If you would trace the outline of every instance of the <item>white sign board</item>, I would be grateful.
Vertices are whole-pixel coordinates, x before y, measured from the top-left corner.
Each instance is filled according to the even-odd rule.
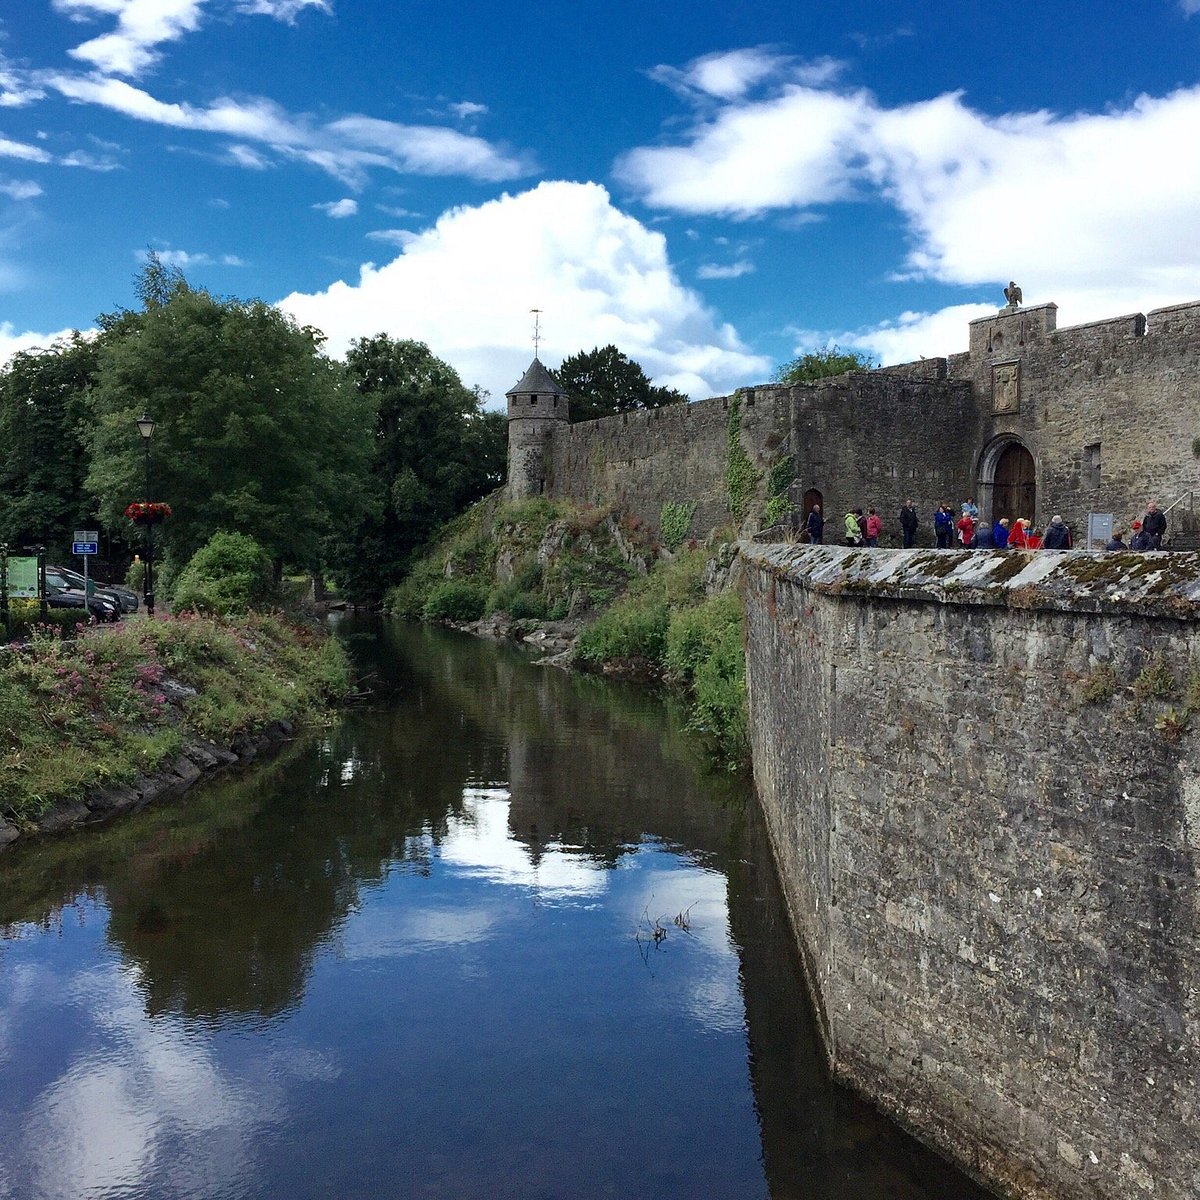
[[[1088,513],[1088,528],[1086,549],[1093,550],[1103,550],[1112,537],[1114,517],[1112,513]]]

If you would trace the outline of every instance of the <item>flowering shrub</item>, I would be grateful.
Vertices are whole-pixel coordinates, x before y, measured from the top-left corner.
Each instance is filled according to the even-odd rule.
[[[135,501],[129,504],[124,511],[124,515],[135,523],[156,523],[172,515],[172,510],[169,504],[162,502]]]
[[[87,629],[75,641],[61,639],[55,629],[35,629],[26,646],[7,652],[0,674],[0,815],[21,820],[37,816],[55,801],[79,797],[88,789],[151,771],[176,754],[190,735],[220,742],[283,718],[296,718],[345,692],[349,682],[348,664],[338,644],[320,633],[292,626],[277,617],[249,614],[229,623],[197,615]]]

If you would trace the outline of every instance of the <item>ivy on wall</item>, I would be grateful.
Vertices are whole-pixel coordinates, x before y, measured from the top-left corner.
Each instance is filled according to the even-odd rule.
[[[677,550],[689,534],[697,506],[696,502],[684,502],[666,501],[662,507],[660,515],[660,527],[663,543],[672,551]]]
[[[761,477],[742,446],[740,432],[741,392],[737,391],[730,399],[728,413],[728,431],[726,481],[730,512],[739,522],[745,517],[752,497]]]
[[[794,478],[794,456],[786,455],[769,469],[767,486],[768,498],[765,511],[765,520],[768,527],[779,523],[791,509],[791,503],[788,492]]]

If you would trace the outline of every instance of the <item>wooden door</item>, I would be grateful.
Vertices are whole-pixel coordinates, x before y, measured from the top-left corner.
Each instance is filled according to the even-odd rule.
[[[1035,467],[1033,457],[1025,447],[1014,442],[1002,452],[997,462],[993,483],[992,502],[992,521],[1006,516],[1011,521],[1019,517],[1028,518],[1031,522],[1035,519],[1036,497]]]

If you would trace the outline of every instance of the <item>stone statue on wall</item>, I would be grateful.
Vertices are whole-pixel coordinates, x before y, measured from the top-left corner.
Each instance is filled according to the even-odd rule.
[[[1009,308],[1014,309],[1020,306],[1023,301],[1022,290],[1014,281],[1010,280],[1009,285],[1004,290],[1004,295]]]

